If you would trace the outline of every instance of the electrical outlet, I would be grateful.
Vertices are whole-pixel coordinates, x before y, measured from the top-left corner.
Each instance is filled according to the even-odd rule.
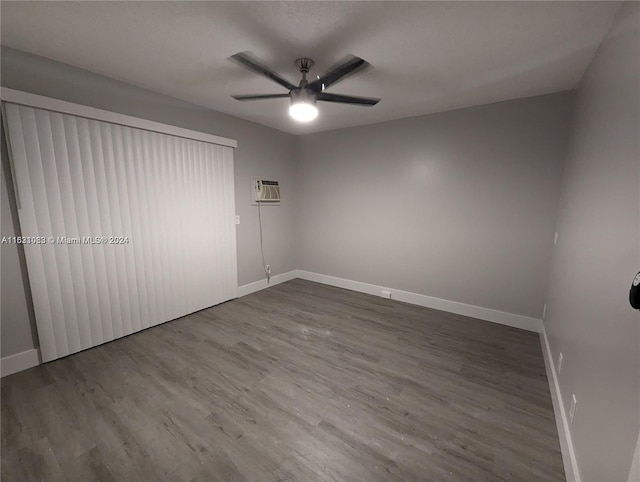
[[[391,291],[387,290],[382,290],[381,293],[382,298],[391,299]]]
[[[545,319],[547,307],[546,302],[543,307],[543,316],[542,314],[543,321]]]
[[[555,232],[554,237],[554,245],[558,244],[557,243],[558,237],[558,232]]]
[[[563,362],[564,357],[562,353],[559,353],[557,367],[558,374],[559,376],[562,370]]]
[[[239,215],[235,215],[235,224],[238,225],[240,224],[240,217]]]
[[[575,394],[572,395],[572,400],[570,409],[569,414],[570,421],[571,425],[573,423],[576,409],[577,401]]]

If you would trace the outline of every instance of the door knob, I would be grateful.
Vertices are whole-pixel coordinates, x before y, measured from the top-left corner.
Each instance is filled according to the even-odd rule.
[[[629,299],[631,306],[635,309],[640,309],[640,272],[638,272],[634,278],[630,290],[629,295]]]

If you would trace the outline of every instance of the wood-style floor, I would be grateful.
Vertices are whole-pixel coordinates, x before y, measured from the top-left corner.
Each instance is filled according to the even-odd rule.
[[[565,480],[559,445],[538,335],[525,331],[300,280],[294,280],[3,379],[2,386],[2,481],[267,481],[284,480],[311,481],[446,480],[469,481],[520,480]]]

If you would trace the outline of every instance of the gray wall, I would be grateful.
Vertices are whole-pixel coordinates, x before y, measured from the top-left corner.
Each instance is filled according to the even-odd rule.
[[[1,82],[2,86],[38,94],[234,139],[239,142],[235,153],[236,212],[240,215],[241,223],[237,228],[238,266],[239,285],[243,285],[264,278],[259,247],[257,207],[250,205],[250,178],[254,176],[273,176],[282,182],[282,201],[280,206],[271,206],[263,208],[263,218],[266,261],[272,266],[272,275],[295,269],[293,184],[295,155],[295,136],[142,89],[135,86],[13,49],[1,47]],[[21,288],[22,280],[18,265],[18,250],[2,248],[2,357],[33,348],[25,290]],[[2,235],[9,234],[12,221],[3,179],[2,210]]]
[[[565,92],[424,116],[303,136],[299,140],[299,160],[296,179],[297,199],[297,268],[541,319],[553,238],[555,213],[573,103],[573,93]]]
[[[574,421],[570,428],[582,477],[586,481],[627,480],[637,439],[640,421],[640,314],[629,307],[628,294],[631,281],[640,267],[640,136],[640,64],[640,4],[623,4],[612,30],[605,39],[585,74],[578,92],[576,113],[561,193],[557,225],[559,237],[552,261],[545,326],[555,362],[560,351],[565,356],[559,381],[565,407],[568,411],[572,394],[576,394],[577,406]]]

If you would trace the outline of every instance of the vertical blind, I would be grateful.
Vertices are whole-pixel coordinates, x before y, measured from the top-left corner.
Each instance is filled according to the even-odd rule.
[[[42,359],[49,361],[237,297],[237,269],[234,213],[233,148],[6,102],[6,116],[21,230],[34,306]]]

